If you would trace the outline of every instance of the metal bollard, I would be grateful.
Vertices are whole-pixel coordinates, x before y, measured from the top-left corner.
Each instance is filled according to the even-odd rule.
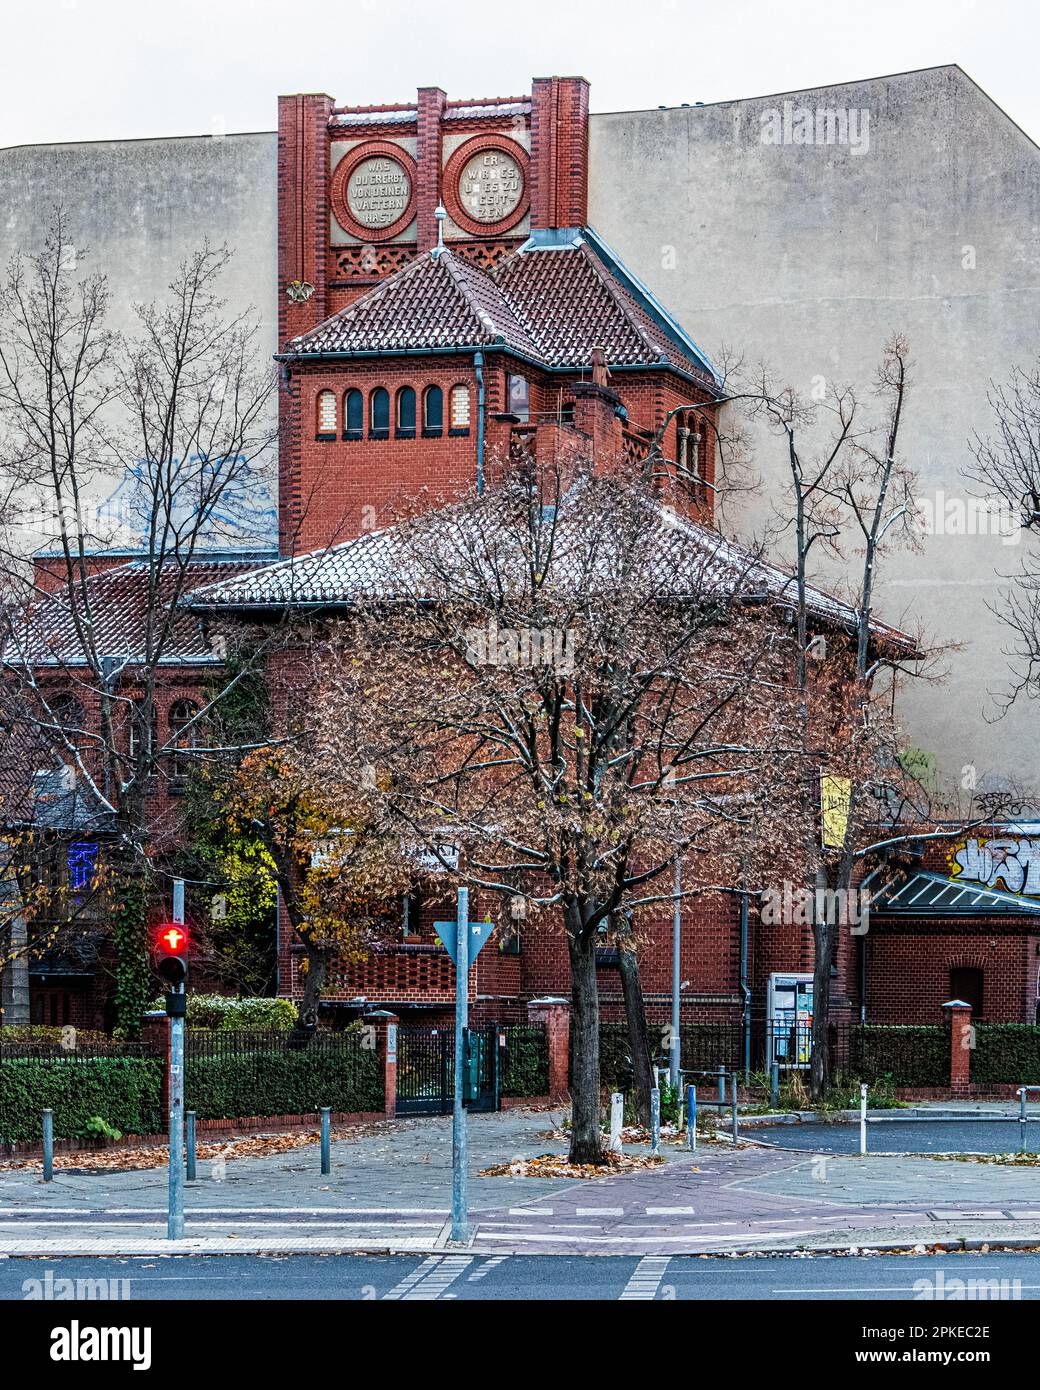
[[[725,1067],[720,1065],[718,1069],[718,1098],[720,1102],[724,1103],[726,1098],[725,1077]]]
[[[696,1149],[697,1138],[696,1133],[697,1109],[696,1086],[691,1084],[687,1088],[687,1114],[688,1148],[693,1153]]]
[[[866,1083],[861,1083],[860,1090],[860,1142],[859,1153],[864,1156],[867,1152],[867,1101],[868,1087]]]
[[[735,1144],[738,1140],[738,1119],[737,1096],[737,1079],[736,1072],[731,1073],[731,1125],[732,1139]]]
[[[43,1167],[43,1182],[49,1182],[53,1180],[53,1114],[51,1109],[44,1109],[42,1113]]]
[[[330,1132],[330,1107],[323,1107],[321,1111],[321,1174],[326,1177],[331,1171]]]
[[[186,1114],[186,1180],[193,1183],[196,1179],[196,1112],[189,1110]]]
[[[770,1105],[775,1109],[779,1102],[779,1064],[774,1060],[771,1065],[770,1090]]]
[[[1025,1086],[1019,1089],[1020,1105],[1019,1123],[1020,1127],[1020,1152],[1024,1153],[1027,1152],[1026,1127],[1027,1121],[1027,1115],[1026,1111],[1027,1095]]]
[[[654,1087],[650,1093],[651,1146],[653,1156],[659,1156],[660,1134],[660,1105],[661,1095],[659,1087]]]

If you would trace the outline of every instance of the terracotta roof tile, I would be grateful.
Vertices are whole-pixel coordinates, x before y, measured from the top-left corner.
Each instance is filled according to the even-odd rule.
[[[73,603],[66,586],[33,604],[23,625],[10,636],[3,657],[10,664],[29,660],[38,665],[56,664],[73,666],[85,664],[76,618],[88,618],[92,624],[94,649],[99,656],[111,656],[131,665],[142,658],[147,638],[149,564],[142,560],[119,565],[89,577]],[[160,576],[157,606],[170,605],[188,588],[236,577],[264,562],[261,557],[237,559],[199,559],[188,562],[188,574],[180,579],[175,565],[168,562]],[[191,664],[215,661],[212,641],[201,633],[197,620],[187,610],[176,609],[171,637],[165,644],[164,663]]]
[[[651,295],[644,306],[626,284],[639,285],[596,241],[601,253],[593,252],[588,233],[578,232],[550,246],[532,245],[506,257],[488,272],[448,250],[421,256],[314,329],[288,342],[288,353],[311,354],[466,347],[500,343],[549,367],[587,368],[594,347],[603,347],[609,365],[669,365],[686,375],[712,381],[710,366],[675,324],[668,332],[649,310]]]

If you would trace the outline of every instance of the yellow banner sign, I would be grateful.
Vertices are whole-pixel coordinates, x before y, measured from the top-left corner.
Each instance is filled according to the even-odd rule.
[[[822,842],[824,848],[840,848],[844,846],[849,824],[851,796],[851,779],[823,773],[821,777],[821,808]]]

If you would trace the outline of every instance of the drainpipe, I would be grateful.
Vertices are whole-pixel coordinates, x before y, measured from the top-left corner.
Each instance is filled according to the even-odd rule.
[[[741,893],[740,910],[740,986],[743,997],[744,1039],[744,1065],[745,1077],[750,1073],[751,1048],[750,1027],[750,1006],[751,994],[748,981],[748,894],[745,890]]]
[[[474,353],[474,362],[478,393],[477,412],[477,466],[476,483],[478,496],[484,493],[485,434],[484,416],[485,406],[484,357],[482,351],[478,350]]]

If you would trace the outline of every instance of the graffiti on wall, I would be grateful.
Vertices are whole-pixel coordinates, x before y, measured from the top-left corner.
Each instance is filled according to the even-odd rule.
[[[1020,838],[1002,838],[985,841],[970,838],[954,855],[953,876],[973,881],[992,889],[1000,889],[1017,894],[1040,897],[1040,839]]]

